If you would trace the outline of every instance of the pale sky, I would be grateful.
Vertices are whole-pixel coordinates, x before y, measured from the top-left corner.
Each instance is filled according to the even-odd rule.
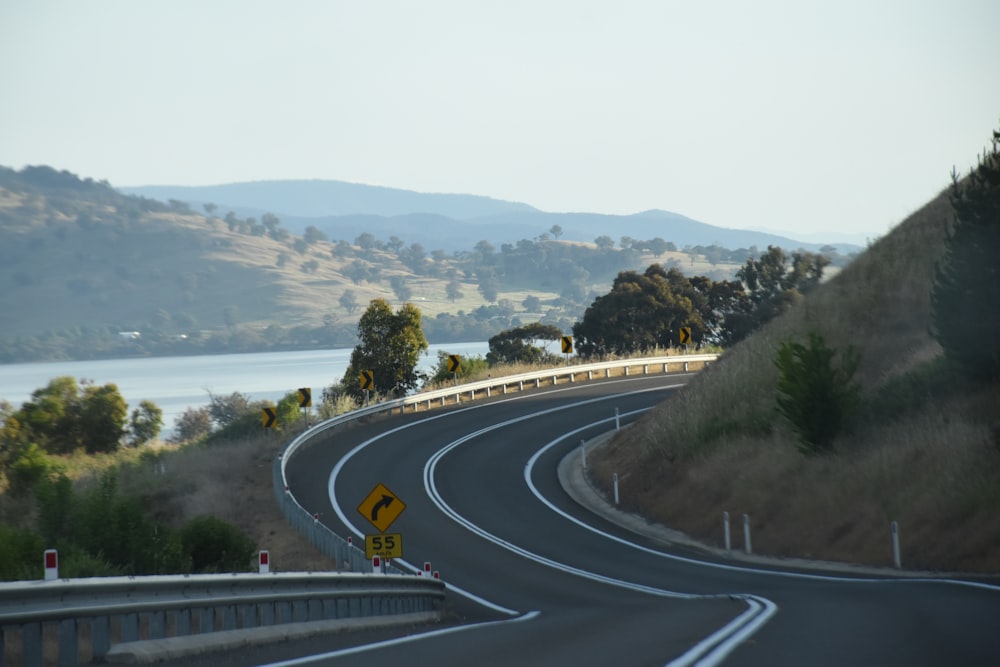
[[[504,1],[170,0],[0,0],[0,166],[48,165],[119,186],[215,184],[262,179],[333,179],[423,191],[476,194],[524,202],[544,210],[627,214],[660,207],[721,227],[779,230],[806,241],[810,234],[850,234],[859,239],[879,237],[947,185],[952,167],[967,171],[1000,124],[1000,3],[996,0],[732,0]]]

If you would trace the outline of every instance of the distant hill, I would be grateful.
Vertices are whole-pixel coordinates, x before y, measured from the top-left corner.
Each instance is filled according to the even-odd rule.
[[[216,204],[219,216],[230,210],[241,216],[277,215],[288,229],[298,234],[313,225],[332,239],[352,240],[365,231],[385,240],[394,235],[409,243],[418,242],[428,249],[463,250],[484,239],[498,246],[548,234],[555,224],[562,228],[562,240],[590,242],[604,234],[618,241],[624,236],[640,239],[660,237],[680,247],[717,245],[729,249],[776,246],[791,250],[800,248],[814,252],[827,245],[834,246],[839,254],[850,255],[863,249],[859,245],[847,243],[804,242],[774,233],[722,228],[659,209],[630,215],[543,212],[526,204],[464,194],[436,194],[326,180],[262,181],[211,186],[151,186],[118,188],[121,192],[163,201],[180,200],[199,210],[205,204]]]
[[[120,192],[166,201],[170,199],[200,204],[211,202],[220,206],[253,209],[298,218],[313,218],[362,214],[389,217],[418,213],[432,213],[457,220],[464,220],[507,212],[534,211],[528,204],[504,201],[482,196],[459,194],[420,193],[407,190],[330,180],[270,180],[207,186],[148,186],[119,188]]]

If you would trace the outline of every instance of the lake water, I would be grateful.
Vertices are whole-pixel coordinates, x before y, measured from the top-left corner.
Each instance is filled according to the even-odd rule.
[[[52,378],[64,376],[90,380],[99,385],[114,383],[128,403],[130,412],[143,400],[152,401],[163,410],[164,427],[162,435],[166,435],[174,428],[174,420],[189,407],[199,407],[209,404],[208,392],[225,396],[235,391],[249,395],[252,400],[277,400],[301,387],[312,388],[314,405],[319,401],[323,388],[340,381],[347,369],[352,349],[325,350],[86,361],[33,363],[0,365],[0,397],[18,408],[29,399],[32,392],[47,385]],[[437,368],[437,351],[466,356],[485,356],[490,349],[486,342],[432,345],[420,359],[417,369],[428,372]]]

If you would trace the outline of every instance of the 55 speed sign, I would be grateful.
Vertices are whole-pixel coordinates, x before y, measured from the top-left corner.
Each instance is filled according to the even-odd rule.
[[[402,538],[401,534],[395,533],[384,533],[386,534],[365,535],[365,544],[366,558],[370,559],[377,555],[383,558],[402,558],[403,553],[402,548]]]

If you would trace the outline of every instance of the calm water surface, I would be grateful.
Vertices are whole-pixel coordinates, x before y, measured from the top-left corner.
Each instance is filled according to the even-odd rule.
[[[46,386],[51,379],[61,376],[90,380],[99,385],[115,383],[132,410],[143,400],[151,400],[164,411],[164,436],[173,428],[175,419],[189,407],[197,407],[209,404],[209,393],[227,395],[235,391],[247,394],[254,400],[276,400],[301,387],[312,387],[314,403],[319,399],[323,388],[340,381],[348,367],[351,349],[326,350],[108,360],[94,361],[32,363],[0,365],[0,397],[19,408],[36,389]],[[419,370],[430,371],[437,367],[437,351],[466,356],[485,356],[489,349],[487,342],[431,345],[418,364]]]

